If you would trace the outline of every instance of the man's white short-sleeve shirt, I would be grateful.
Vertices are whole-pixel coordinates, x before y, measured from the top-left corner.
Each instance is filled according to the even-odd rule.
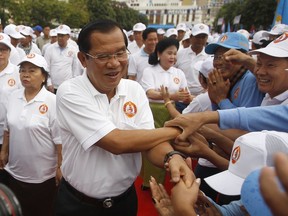
[[[57,95],[57,115],[61,131],[63,143],[63,158],[62,169],[63,177],[75,188],[88,196],[96,198],[102,198],[112,196],[116,196],[124,192],[132,185],[139,173],[141,166],[141,153],[131,153],[115,155],[97,146],[97,142],[111,131],[117,128],[125,130],[134,129],[150,129],[154,128],[154,123],[153,118],[146,95],[142,88],[137,82],[130,80],[122,79],[117,87],[115,96],[109,102],[107,96],[97,91],[89,80],[85,71],[83,75],[69,80],[63,83],[58,90]]]
[[[189,90],[192,95],[197,95],[203,92],[203,88],[200,83],[198,77],[199,73],[194,67],[195,63],[202,60],[206,59],[208,56],[205,52],[203,47],[202,52],[197,55],[196,54],[191,48],[191,45],[190,47],[179,50],[177,54],[177,61],[175,65],[175,66],[183,71],[186,77],[188,85]]]

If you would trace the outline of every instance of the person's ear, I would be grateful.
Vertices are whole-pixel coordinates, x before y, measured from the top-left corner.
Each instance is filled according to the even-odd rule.
[[[78,58],[84,68],[88,67],[87,66],[87,57],[85,53],[79,51],[77,55]]]

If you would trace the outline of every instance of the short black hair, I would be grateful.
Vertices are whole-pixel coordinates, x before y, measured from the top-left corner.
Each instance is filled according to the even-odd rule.
[[[90,23],[84,26],[80,32],[77,41],[79,48],[80,51],[86,53],[90,51],[91,47],[91,43],[90,38],[92,33],[95,32],[108,33],[117,28],[118,28],[122,31],[125,44],[126,48],[128,45],[128,41],[126,36],[121,26],[116,22],[112,20],[106,19],[102,19],[104,20],[98,20]]]
[[[155,50],[151,55],[150,53],[148,63],[152,65],[154,65],[158,64],[159,60],[158,59],[158,52],[161,53],[166,49],[171,46],[175,46],[177,49],[178,51],[179,47],[179,41],[177,39],[171,38],[164,38],[164,39],[158,42],[156,46]]]
[[[157,35],[157,30],[154,28],[147,28],[143,31],[142,36],[143,40],[146,40],[147,39],[149,34],[155,32]]]

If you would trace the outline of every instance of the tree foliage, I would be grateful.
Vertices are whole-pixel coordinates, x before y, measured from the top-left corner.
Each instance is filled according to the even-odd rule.
[[[134,24],[138,22],[148,23],[147,16],[139,14],[139,12],[128,7],[126,4],[110,0],[69,0],[69,2],[54,0],[0,0],[0,17],[5,23],[13,22],[17,24],[29,25],[30,26],[39,25],[43,26],[48,25],[54,27],[60,24],[64,23],[68,25],[72,28],[80,28],[90,21],[101,19],[106,19],[106,18],[114,20],[118,22],[126,29],[131,29]]]
[[[244,29],[250,30],[252,26],[257,30],[260,29],[270,29],[274,16],[275,11],[277,6],[277,0],[252,0],[254,1],[248,0],[239,0],[234,2],[226,4],[220,9],[215,19],[214,24],[214,28],[219,30],[220,27],[217,24],[218,19],[223,17],[226,23],[231,22],[229,23],[233,25],[234,16],[241,15],[241,19],[240,24]]]

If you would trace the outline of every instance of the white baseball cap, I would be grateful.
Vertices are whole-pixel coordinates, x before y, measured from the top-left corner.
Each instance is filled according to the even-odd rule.
[[[57,34],[61,34],[66,35],[66,34],[70,35],[71,34],[71,30],[70,27],[64,24],[63,24],[61,25],[60,25],[56,28],[57,32]]]
[[[243,35],[249,40],[250,36],[250,34],[247,30],[243,29],[239,29],[237,32]]]
[[[255,50],[249,52],[249,54],[254,54],[263,53],[270,56],[282,58],[280,57],[288,57],[288,32],[286,32],[276,39],[270,43],[264,48],[259,49]]]
[[[209,28],[206,24],[200,23],[195,25],[192,27],[192,35],[195,36],[200,34],[204,34],[209,35]]]
[[[178,31],[182,30],[182,31],[186,32],[187,27],[185,23],[179,23],[176,27],[177,32]]]
[[[233,196],[236,195],[240,195],[242,185],[246,177],[253,171],[261,168],[265,166],[271,166],[273,163],[273,157],[274,153],[279,152],[284,152],[288,153],[288,143],[287,134],[285,139],[281,142],[276,141],[279,139],[273,139],[266,135],[272,133],[268,131],[262,131],[260,132],[252,132],[244,135],[238,138],[234,143],[233,148],[230,159],[228,170],[222,172],[211,176],[204,179],[209,186],[221,194]]]
[[[263,198],[260,191],[259,181],[260,169],[259,169],[250,173],[245,180],[242,186],[241,191],[241,200],[244,206],[250,215],[257,216],[270,216],[272,215],[270,210]],[[287,147],[288,133],[275,131],[267,131],[266,141],[273,143],[274,144],[269,146],[273,148],[275,144],[277,149],[279,147],[283,148],[282,149],[278,149],[279,152],[287,153]],[[274,180],[278,183],[280,190],[284,191],[283,185],[279,182],[279,180],[276,175]],[[269,166],[273,165],[273,161],[267,161],[268,166]],[[269,151],[271,150],[266,149]]]
[[[209,56],[204,60],[202,61],[198,61],[194,64],[194,68],[202,74],[207,78],[208,78],[208,74],[214,69],[213,62],[214,57],[210,56]]]
[[[146,29],[146,25],[142,23],[136,23],[133,27],[133,31],[139,31],[140,32],[145,30]]]
[[[253,36],[252,42],[256,44],[261,45],[263,44],[263,41],[267,41],[269,40],[269,36],[268,31],[263,30],[259,30],[261,31],[256,32]]]
[[[190,39],[191,34],[191,30],[186,30],[186,31],[182,40],[183,41],[189,39]]]
[[[168,38],[173,35],[179,36],[178,35],[178,31],[174,28],[169,28],[166,32],[165,36]]]
[[[157,29],[157,34],[162,35],[163,35],[165,34],[165,30],[161,28]]]
[[[57,36],[57,30],[55,29],[51,29],[49,33],[50,38],[51,37],[53,37]]]
[[[8,35],[4,33],[0,33],[0,43],[5,45],[11,50],[13,45],[11,44],[11,40],[9,36]]]
[[[22,25],[18,26],[18,27],[21,34],[27,37],[28,36],[32,36],[30,37],[34,38],[36,37],[33,30],[30,26],[25,26]]]
[[[24,38],[24,36],[20,34],[19,28],[14,24],[10,24],[8,25],[4,28],[3,32],[13,38],[18,39]]]
[[[132,34],[133,36],[133,31],[131,30],[127,32],[127,37],[131,36]]]
[[[20,61],[21,62],[17,65],[20,65],[25,62],[29,62],[36,66],[41,68],[42,67],[47,73],[48,71],[48,66],[46,61],[44,57],[41,55],[35,53],[31,53],[27,55]]]
[[[279,35],[283,34],[283,33],[288,31],[288,25],[284,24],[279,24],[281,23],[274,25],[272,29],[268,32],[270,35]]]

